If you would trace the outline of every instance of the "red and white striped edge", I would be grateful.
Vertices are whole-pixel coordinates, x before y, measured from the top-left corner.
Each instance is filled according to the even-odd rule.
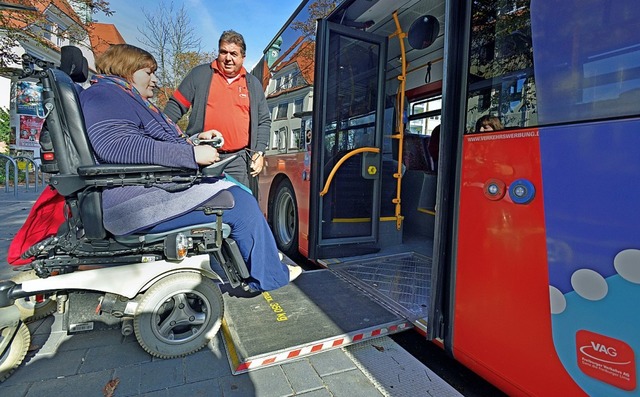
[[[407,321],[393,322],[370,328],[340,335],[330,338],[284,349],[271,353],[254,357],[241,358],[238,354],[228,329],[227,322],[223,320],[222,328],[223,338],[227,352],[232,373],[235,375],[247,372],[268,366],[281,364],[289,360],[295,359],[324,351],[347,346],[356,343],[384,335],[389,335],[412,328],[413,324]]]

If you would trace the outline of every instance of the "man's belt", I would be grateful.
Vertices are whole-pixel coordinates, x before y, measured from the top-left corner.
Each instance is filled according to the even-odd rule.
[[[245,148],[240,148],[242,149],[232,150],[223,150],[219,149],[217,150],[219,154],[232,154],[240,152],[245,150]]]

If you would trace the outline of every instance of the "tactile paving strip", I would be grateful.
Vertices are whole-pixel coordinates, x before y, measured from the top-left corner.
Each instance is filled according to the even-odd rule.
[[[356,365],[369,379],[384,396],[395,397],[412,397],[416,396],[435,397],[463,397],[459,392],[418,360],[388,337],[383,337],[350,346],[343,349]]]

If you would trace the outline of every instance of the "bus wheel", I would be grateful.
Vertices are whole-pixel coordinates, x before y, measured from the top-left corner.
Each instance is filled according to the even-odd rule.
[[[273,206],[273,210],[271,219],[273,232],[278,248],[286,255],[293,258],[298,256],[298,221],[297,204],[293,188],[289,180],[284,180],[278,185]]]

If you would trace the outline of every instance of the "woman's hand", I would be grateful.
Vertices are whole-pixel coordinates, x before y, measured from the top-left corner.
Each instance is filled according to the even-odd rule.
[[[194,147],[195,158],[197,165],[207,166],[212,164],[220,160],[219,154],[216,149],[209,145],[199,145]]]

